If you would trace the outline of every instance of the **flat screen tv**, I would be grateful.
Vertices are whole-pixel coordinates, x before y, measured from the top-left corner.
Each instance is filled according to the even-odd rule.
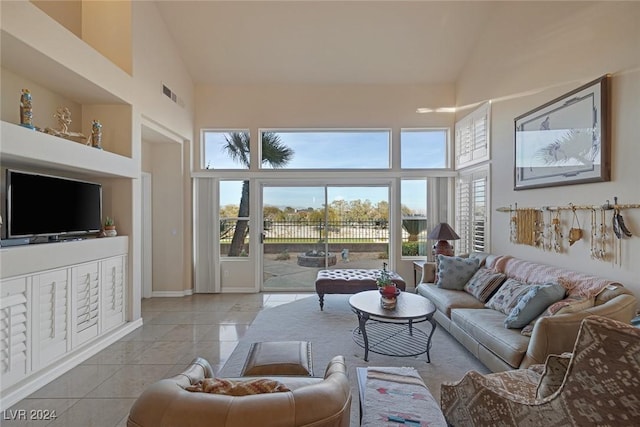
[[[66,178],[7,169],[6,183],[7,209],[7,234],[9,238],[48,236],[83,235],[99,232],[101,228],[102,194],[101,184]]]

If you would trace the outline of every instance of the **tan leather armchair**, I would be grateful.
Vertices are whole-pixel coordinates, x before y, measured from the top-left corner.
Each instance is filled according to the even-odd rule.
[[[213,372],[209,363],[204,359],[198,358],[182,373],[174,377],[162,380],[152,385],[144,391],[131,408],[127,423],[127,427],[214,427],[218,426],[235,427],[296,427],[303,426],[326,427],[348,427],[350,419],[351,394],[344,357],[336,356],[329,362],[323,378],[307,377],[268,377],[284,383],[291,391],[243,396],[233,396],[185,391],[185,387],[195,384],[201,379],[213,377]]]

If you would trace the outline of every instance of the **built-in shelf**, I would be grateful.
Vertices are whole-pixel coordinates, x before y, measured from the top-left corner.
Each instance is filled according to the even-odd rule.
[[[129,75],[71,32],[55,21],[29,1],[3,2],[2,9],[0,39],[1,45],[2,67],[14,72],[72,100],[81,104],[131,104],[131,97],[134,92],[133,81]],[[83,58],[82,62],[76,59]]]
[[[0,132],[2,143],[1,153],[3,165],[36,167],[85,173],[94,176],[135,178],[139,176],[139,171],[133,159],[106,151],[97,149],[83,144],[30,129],[14,124],[0,121]]]

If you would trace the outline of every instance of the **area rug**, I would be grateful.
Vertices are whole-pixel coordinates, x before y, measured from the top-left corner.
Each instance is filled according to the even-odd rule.
[[[252,342],[298,340],[312,342],[313,371],[315,376],[323,376],[326,366],[335,355],[345,355],[352,390],[351,425],[356,427],[359,423],[359,406],[356,367],[414,367],[418,372],[438,403],[440,400],[440,384],[445,381],[456,381],[462,378],[467,371],[474,370],[484,374],[490,371],[442,328],[438,326],[434,334],[430,354],[432,363],[427,363],[425,354],[409,357],[395,357],[381,355],[369,352],[369,362],[363,360],[364,350],[353,341],[352,333],[358,322],[348,303],[349,295],[326,295],[324,311],[320,311],[317,296],[312,296],[271,308],[266,308],[260,312],[219,373],[220,377],[231,377],[240,375]],[[416,326],[429,333],[430,324],[426,322]]]

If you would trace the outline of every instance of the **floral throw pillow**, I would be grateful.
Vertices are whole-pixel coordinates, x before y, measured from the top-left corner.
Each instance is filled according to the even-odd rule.
[[[475,272],[475,273],[464,286],[464,290],[472,295],[485,304],[489,299],[500,287],[506,279],[506,275],[487,268],[481,268]]]
[[[521,298],[535,285],[523,283],[511,278],[508,278],[499,289],[488,301],[485,305],[486,308],[490,308],[508,315],[518,303]]]
[[[478,269],[479,267],[479,260],[470,258],[452,257],[442,255],[438,255],[438,268],[436,286],[439,288],[454,290],[463,290],[465,285]]]

